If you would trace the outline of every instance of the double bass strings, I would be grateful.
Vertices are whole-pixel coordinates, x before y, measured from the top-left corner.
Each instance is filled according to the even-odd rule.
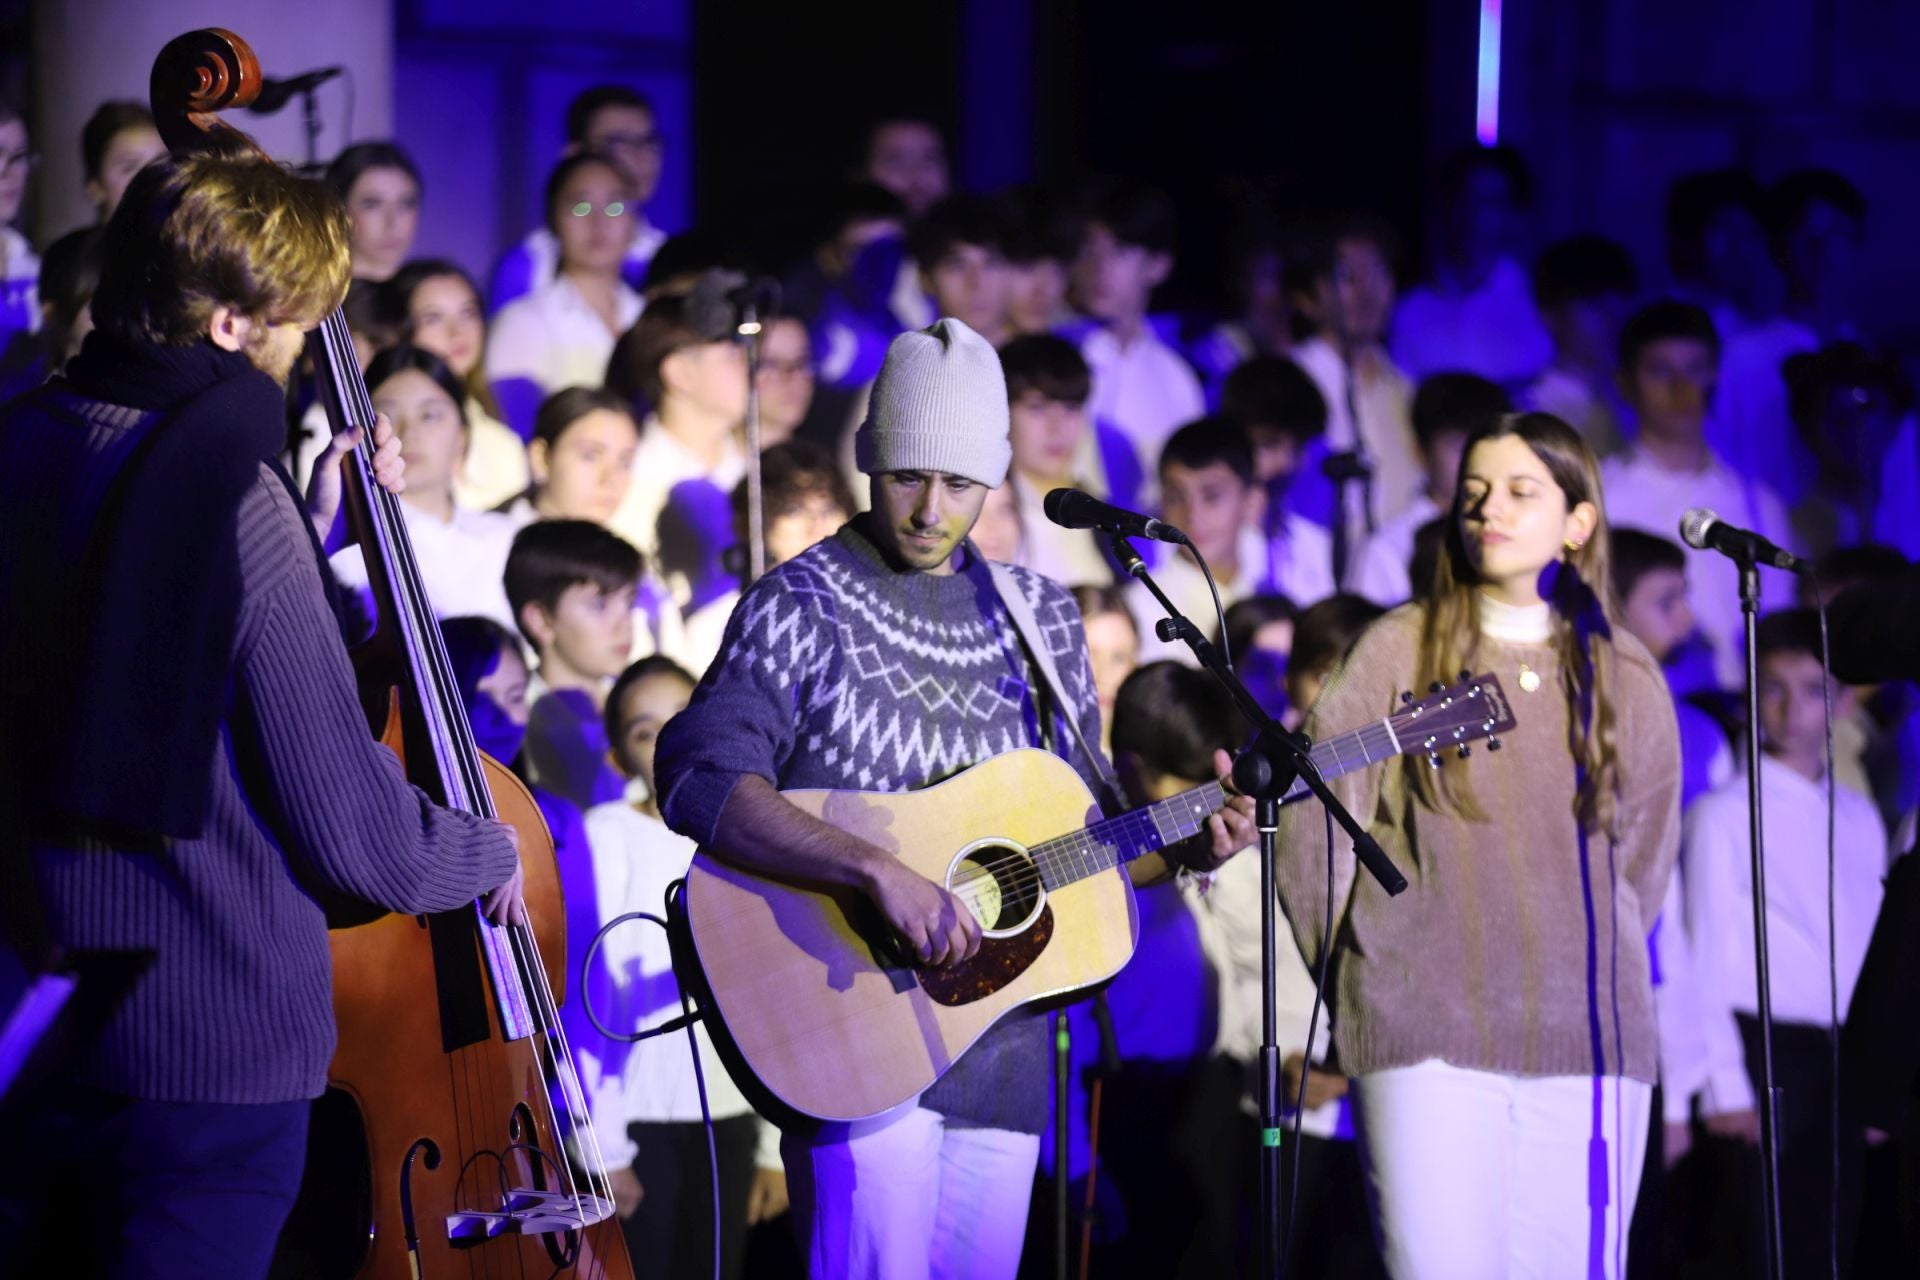
[[[546,1057],[542,1074],[551,1072],[559,1087],[567,1114],[564,1122],[544,1081],[541,1098],[555,1133],[569,1149],[554,1160],[581,1228],[603,1219],[600,1205],[613,1205],[611,1182],[553,991],[530,924],[503,926],[513,963],[493,965],[503,1001],[532,998],[532,1016],[525,1018]],[[434,697],[420,690],[434,749],[451,804],[488,818],[496,817],[466,715],[451,713],[459,703],[452,674],[437,627],[401,608],[393,621],[407,633],[410,650],[425,657],[424,669]],[[374,472],[373,408],[362,383],[335,375],[331,382],[344,420],[367,429],[354,457],[365,492],[379,509],[374,529],[382,568],[405,583],[407,600],[428,600],[409,542],[389,535],[403,518],[396,497],[377,483]],[[321,326],[330,370],[357,368],[342,311],[336,310]],[[485,918],[476,903],[473,909],[483,944],[496,953],[501,928]],[[575,1176],[575,1155],[585,1167],[588,1197],[596,1202],[590,1217]]]

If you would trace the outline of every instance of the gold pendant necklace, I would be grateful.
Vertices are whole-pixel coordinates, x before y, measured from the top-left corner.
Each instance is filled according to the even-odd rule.
[[[1530,694],[1538,691],[1542,683],[1541,676],[1525,663],[1520,663],[1519,668],[1520,673],[1518,682],[1522,691]]]

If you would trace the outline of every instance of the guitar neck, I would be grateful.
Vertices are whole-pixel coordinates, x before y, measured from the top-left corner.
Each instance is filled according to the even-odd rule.
[[[1224,804],[1228,794],[1220,783],[1214,781],[1159,802],[1034,846],[1029,850],[1049,891],[1113,868],[1197,835],[1205,828],[1207,818]],[[1406,749],[1387,719],[1313,745],[1309,754],[1323,779],[1329,780],[1395,756]],[[1290,804],[1310,794],[1305,782],[1296,780],[1281,802]]]

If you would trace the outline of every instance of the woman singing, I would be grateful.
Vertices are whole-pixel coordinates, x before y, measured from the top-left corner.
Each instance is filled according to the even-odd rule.
[[[1497,676],[1519,722],[1497,753],[1479,748],[1436,769],[1417,752],[1334,785],[1411,883],[1392,899],[1347,859],[1336,865],[1330,1005],[1340,1068],[1355,1079],[1357,1121],[1388,1268],[1398,1280],[1451,1280],[1502,1275],[1620,1276],[1643,1156],[1658,1055],[1647,941],[1678,850],[1680,773],[1674,711],[1658,665],[1618,623],[1608,586],[1608,537],[1596,460],[1579,434],[1557,418],[1539,413],[1500,418],[1469,438],[1430,600],[1397,609],[1369,628],[1317,701],[1303,729],[1317,739],[1393,713],[1403,691],[1456,682],[1465,669]],[[1328,942],[1324,825],[1317,804],[1283,810],[1278,863],[1281,897],[1305,956],[1316,965]]]

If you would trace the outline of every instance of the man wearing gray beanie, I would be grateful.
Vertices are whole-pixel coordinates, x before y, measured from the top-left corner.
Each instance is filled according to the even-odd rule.
[[[877,846],[810,815],[779,795],[781,789],[915,791],[1010,750],[1047,745],[1071,761],[1095,795],[1106,795],[1106,763],[1074,747],[1101,742],[1098,707],[1079,612],[1065,588],[1017,567],[1009,574],[1063,687],[1053,698],[987,565],[967,537],[990,490],[1004,483],[1011,459],[1005,379],[995,349],[960,321],[945,319],[892,341],[856,439],[856,462],[871,479],[871,510],[753,584],[734,609],[720,653],[687,707],[659,736],[655,771],[666,823],[720,858],[760,875],[861,890],[924,967],[960,964],[980,947],[980,925],[958,898]],[[853,1125],[793,1121],[781,1143],[796,1224],[812,1277],[1014,1276],[1050,1094],[1045,1020],[1022,1010],[989,1029],[914,1104]],[[1234,797],[1195,842],[1127,864],[1135,884],[1164,878],[1179,864],[1208,870],[1255,840],[1251,803]]]

